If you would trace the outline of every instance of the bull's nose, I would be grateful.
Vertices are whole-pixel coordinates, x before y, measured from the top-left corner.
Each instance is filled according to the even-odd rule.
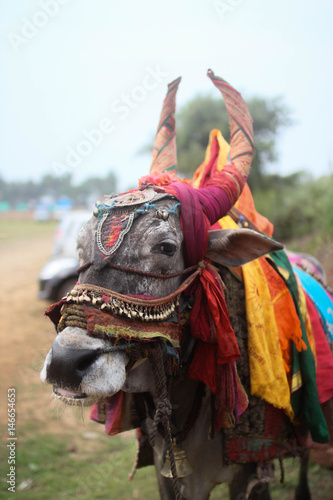
[[[52,347],[50,364],[47,368],[47,381],[55,385],[75,390],[78,390],[82,381],[83,376],[87,374],[92,364],[100,354],[92,349],[76,349],[64,347],[58,344],[57,339],[53,343]]]

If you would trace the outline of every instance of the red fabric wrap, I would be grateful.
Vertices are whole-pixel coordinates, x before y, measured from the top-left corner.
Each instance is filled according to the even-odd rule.
[[[200,282],[198,283],[195,295],[195,300],[190,319],[192,336],[205,342],[213,343],[217,343],[217,362],[220,364],[234,362],[240,355],[240,353],[234,332],[230,324],[229,316],[219,276],[212,268],[211,266],[207,266],[203,271],[200,277]]]
[[[196,189],[183,182],[175,182],[165,188],[166,190],[177,197],[181,204],[181,214],[185,248],[184,253],[185,261],[187,265],[193,265],[203,259],[207,248],[208,240],[208,231],[210,227],[228,212],[237,199],[239,193],[239,189],[231,176],[230,178],[227,172],[221,171],[211,183],[211,185],[204,188]]]
[[[196,346],[193,358],[187,374],[189,378],[202,382],[209,387],[211,391],[215,394],[217,390],[217,381],[216,372],[217,368],[216,357],[216,344],[206,342],[198,340]]]
[[[207,184],[207,190],[209,186],[218,188],[224,192],[227,196],[229,201],[229,210],[236,203],[244,187],[247,178],[242,175],[241,173],[233,163],[224,166],[223,170],[217,173]],[[222,216],[226,214],[228,212],[224,212]]]
[[[217,170],[218,158],[219,160],[220,147],[217,138],[215,137],[212,143],[211,154],[210,158],[204,170],[200,183],[200,189],[204,188],[213,187],[218,188],[224,192],[223,195],[220,190],[220,199],[219,203],[221,203],[221,198],[224,198],[226,194],[229,202],[229,208],[225,210],[222,216],[226,214],[230,209],[235,204],[243,189],[247,178],[244,176],[233,162],[224,165],[223,169],[219,171]],[[216,222],[220,217],[213,222]]]
[[[305,294],[307,307],[313,331],[315,341],[317,364],[317,384],[319,400],[320,404],[323,404],[333,397],[333,382],[331,376],[333,369],[333,359],[322,325],[321,321],[316,308],[312,301],[307,294]]]
[[[124,415],[122,407],[123,405],[124,395],[123,391],[119,391],[119,392],[112,396],[106,398],[102,398],[98,404],[93,405],[90,414],[90,419],[96,422],[100,423],[105,424],[105,431],[108,435],[112,436],[124,431],[124,430],[128,430],[124,426],[122,420],[123,415]]]
[[[234,422],[247,407],[247,397],[245,405],[241,404],[242,388],[234,376],[235,367],[233,362],[239,357],[240,353],[235,334],[231,326],[219,275],[215,272],[211,266],[207,266],[203,271],[196,289],[194,305],[190,317],[191,330],[192,336],[199,340],[196,346],[195,354],[188,371],[188,377],[205,383],[215,395],[214,404],[215,408],[214,417],[214,431],[216,432],[222,427],[230,427]]]

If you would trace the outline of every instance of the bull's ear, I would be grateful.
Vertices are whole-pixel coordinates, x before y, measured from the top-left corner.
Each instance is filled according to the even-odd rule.
[[[214,230],[209,232],[209,242],[206,254],[211,260],[224,265],[234,267],[241,266],[261,256],[274,251],[283,249],[283,245],[273,240],[268,237],[253,230],[247,229],[234,229],[222,230]]]

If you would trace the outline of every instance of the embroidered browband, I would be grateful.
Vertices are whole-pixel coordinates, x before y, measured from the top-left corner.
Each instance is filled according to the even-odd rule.
[[[94,215],[98,220],[96,231],[94,265],[96,269],[100,269],[108,262],[110,257],[113,256],[120,246],[125,236],[131,229],[135,218],[152,210],[155,210],[155,216],[160,219],[169,222],[171,228],[176,227],[169,216],[176,213],[176,209],[180,206],[178,199],[172,209],[165,209],[158,207],[155,203],[165,198],[171,196],[167,193],[157,193],[151,185],[146,188],[135,190],[120,195],[115,197],[106,197],[104,203],[97,200]]]
[[[128,343],[134,341],[145,342],[160,339],[164,341],[168,341],[174,348],[179,348],[181,335],[181,324],[177,323],[164,321],[147,323],[138,320],[132,321],[125,319],[116,317],[95,307],[83,304],[64,303],[60,311],[61,317],[56,329],[59,333],[67,327],[78,327],[87,330],[88,335],[101,338],[105,338],[112,341],[112,346],[101,350],[106,353],[115,350],[114,345],[118,348],[121,346],[126,349],[132,349],[138,346]]]

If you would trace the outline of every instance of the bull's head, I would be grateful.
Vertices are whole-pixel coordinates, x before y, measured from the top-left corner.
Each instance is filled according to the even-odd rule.
[[[205,188],[195,189],[170,176],[176,165],[174,118],[174,102],[179,80],[172,83],[165,101],[155,143],[151,175],[139,189],[97,204],[95,216],[81,230],[77,243],[80,265],[79,283],[61,304],[48,313],[58,326],[58,334],[46,359],[41,375],[43,381],[53,384],[54,392],[59,398],[70,404],[92,405],[102,397],[114,395],[120,390],[134,392],[155,391],[155,386],[145,346],[162,341],[177,352],[181,343],[180,316],[189,304],[191,291],[208,259],[223,265],[238,266],[281,247],[269,238],[254,231],[245,229],[208,231],[208,227],[225,215],[237,199],[247,177],[253,151],[251,119],[246,106],[240,95],[225,82],[209,72],[211,80],[222,92],[230,115],[231,141],[229,160],[225,168],[208,182]],[[159,182],[153,182],[157,172]]]

